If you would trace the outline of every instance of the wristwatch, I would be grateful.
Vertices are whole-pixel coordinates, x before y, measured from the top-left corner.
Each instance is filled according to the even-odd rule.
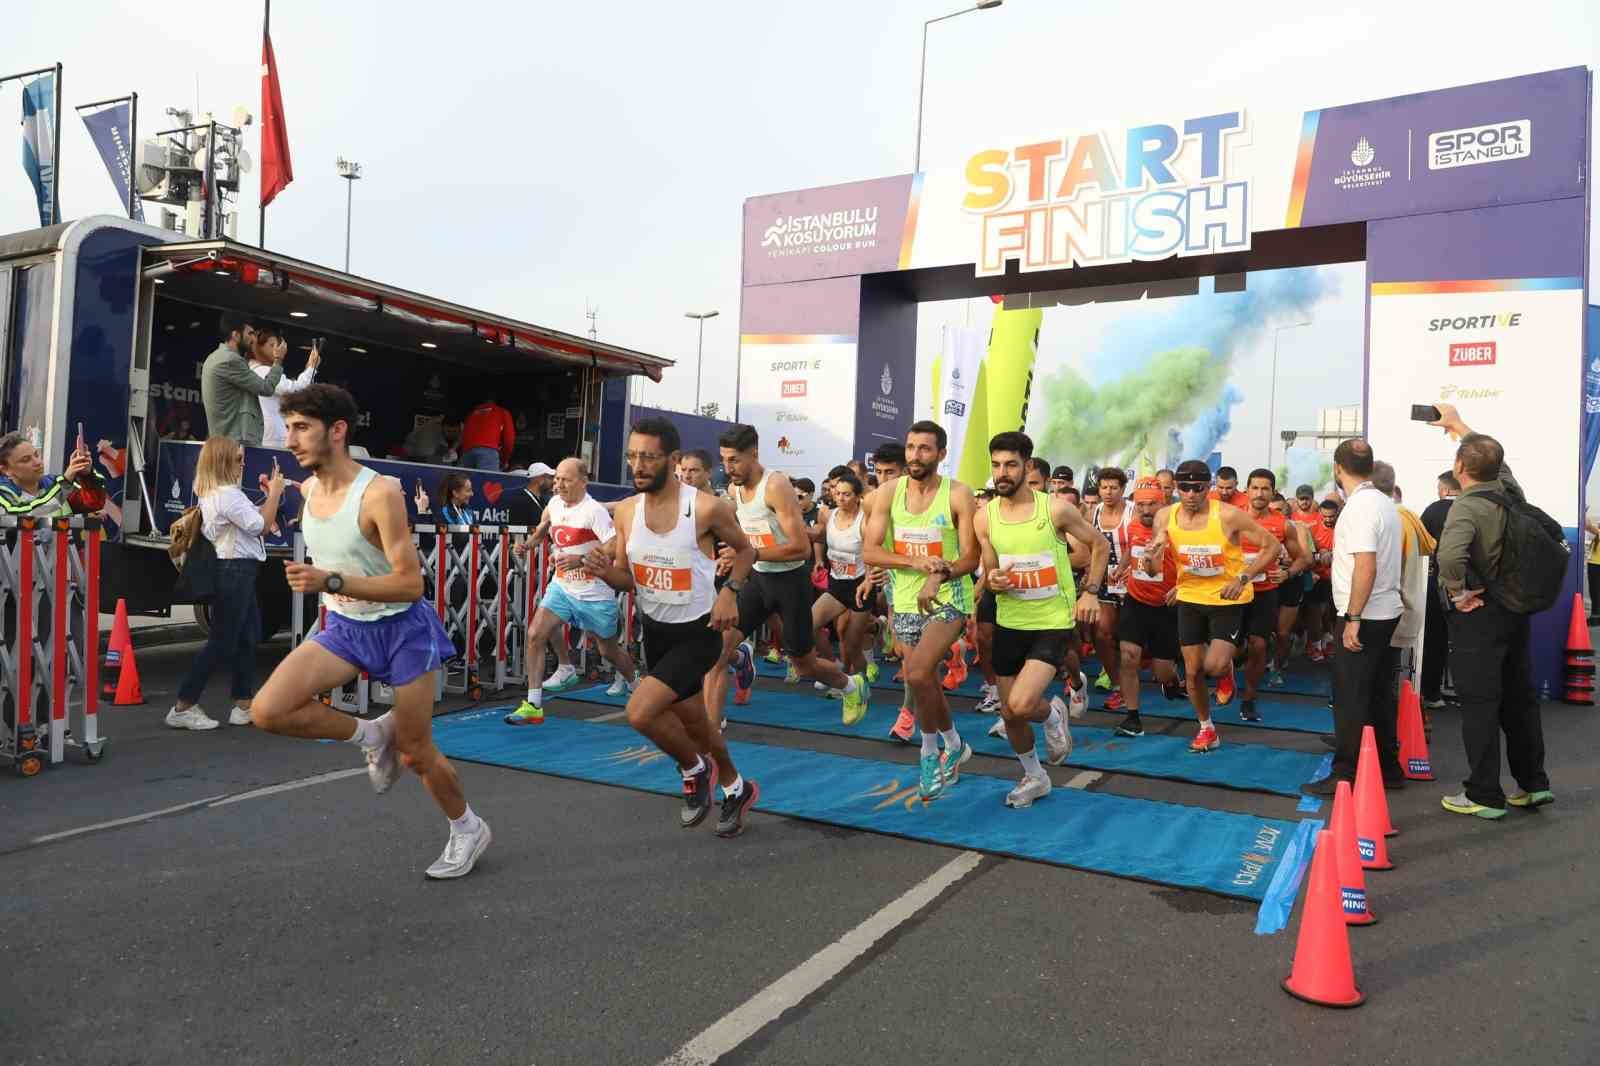
[[[1359,623],[1362,619],[1360,615],[1347,612],[1341,616],[1343,621],[1347,622],[1355,622]]]
[[[724,589],[731,591],[737,596],[742,592],[745,582],[737,579],[729,578],[724,584]]]
[[[337,572],[329,572],[325,581],[325,588],[329,593],[338,594],[342,591],[344,584],[342,576]]]
[[[1103,587],[1099,585],[1086,585],[1081,589],[1085,593],[1099,597],[1103,591]]]

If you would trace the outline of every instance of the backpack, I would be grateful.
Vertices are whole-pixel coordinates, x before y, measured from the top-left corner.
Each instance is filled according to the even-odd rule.
[[[1518,500],[1505,493],[1492,491],[1480,494],[1505,510],[1506,524],[1498,573],[1491,578],[1486,577],[1490,597],[1503,608],[1514,613],[1530,615],[1555,607],[1563,591],[1570,563],[1571,550],[1561,526],[1545,512],[1524,500]]]
[[[171,544],[168,550],[171,559],[180,572],[173,591],[174,601],[208,605],[215,598],[218,562],[214,547],[202,531],[203,521],[200,507],[192,506],[170,526]]]

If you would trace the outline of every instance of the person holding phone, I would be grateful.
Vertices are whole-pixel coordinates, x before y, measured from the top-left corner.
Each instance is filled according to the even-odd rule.
[[[314,382],[320,365],[323,338],[313,339],[309,356],[302,372],[292,379],[285,373],[280,376],[272,392],[258,397],[262,418],[263,431],[260,443],[264,447],[281,449],[286,447],[287,433],[280,409],[280,397],[289,392],[308,386]],[[264,381],[275,367],[282,367],[287,351],[287,343],[280,328],[264,322],[255,329],[255,341],[250,355],[251,371]]]
[[[83,441],[80,427],[80,437],[63,474],[59,476],[45,474],[42,454],[21,431],[0,435],[0,513],[13,516],[29,516],[46,518],[96,513],[105,507],[107,499],[104,480],[94,469],[94,459]]]

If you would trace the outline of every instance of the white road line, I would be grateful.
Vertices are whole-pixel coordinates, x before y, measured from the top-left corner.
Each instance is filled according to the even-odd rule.
[[[170,807],[63,831],[33,838],[29,843],[37,845],[64,839],[101,830],[139,823],[159,817],[209,805],[223,798],[224,794],[213,796]]]
[[[621,719],[626,717],[627,711],[624,709],[595,717],[587,720],[591,722],[607,722]]]
[[[1089,785],[1098,780],[1104,775],[1100,772],[1087,770],[1079,773],[1066,783],[1066,788],[1085,789]]]
[[[217,807],[319,784],[342,779],[366,773],[366,766],[326,773],[298,780],[265,787],[225,797],[208,804],[212,807]]]
[[[781,977],[689,1041],[662,1062],[661,1066],[709,1066],[827,983],[889,933],[924,909],[946,890],[974,870],[983,857],[978,852],[966,851],[835,941]]]

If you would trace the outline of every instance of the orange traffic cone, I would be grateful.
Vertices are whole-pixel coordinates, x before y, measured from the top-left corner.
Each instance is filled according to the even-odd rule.
[[[1562,702],[1579,706],[1593,706],[1595,675],[1594,651],[1580,594],[1575,593],[1572,614],[1570,619]]]
[[[1292,970],[1280,986],[1289,994],[1308,1003],[1340,1008],[1360,1006],[1365,998],[1355,983],[1347,929],[1341,913],[1340,890],[1333,834],[1325,830],[1317,833]]]
[[[1341,780],[1337,783],[1330,825],[1335,850],[1343,916],[1347,925],[1372,925],[1378,920],[1369,908],[1363,870],[1358,847],[1354,811],[1354,796],[1349,782]]]
[[[1404,776],[1408,779],[1434,781],[1419,697],[1408,679],[1402,680],[1401,686],[1398,723],[1399,757]]]
[[[144,701],[124,600],[119,599],[112,630],[108,643],[108,650],[117,652],[119,660],[116,688],[112,703],[116,706],[142,705]]]
[[[1397,834],[1390,821],[1372,725],[1363,726],[1362,740],[1357,770],[1355,796],[1356,833],[1361,863],[1365,869],[1374,870],[1394,869],[1387,853],[1385,837]]]
[[[108,650],[120,652],[131,646],[131,635],[125,599],[119,598],[115,608],[113,625],[107,644]]]
[[[1569,653],[1578,652],[1593,652],[1594,648],[1588,631],[1587,618],[1584,608],[1581,593],[1574,593],[1572,611],[1569,622],[1569,632],[1566,649]]]

